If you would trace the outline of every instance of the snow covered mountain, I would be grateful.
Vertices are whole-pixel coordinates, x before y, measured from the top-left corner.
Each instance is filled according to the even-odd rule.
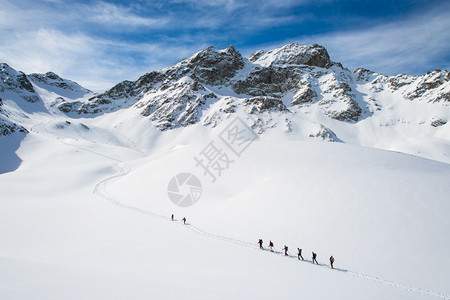
[[[193,55],[170,67],[145,74],[135,81],[123,81],[104,93],[82,100],[63,100],[57,108],[72,117],[92,117],[127,109],[148,119],[152,125],[162,131],[198,124],[213,128],[233,115],[241,115],[257,133],[262,134],[268,131],[275,131],[302,139],[323,139],[399,151],[448,162],[448,129],[444,126],[449,120],[450,74],[445,70],[437,70],[421,76],[404,75],[386,76],[361,68],[351,72],[339,63],[331,61],[326,49],[318,45],[291,44],[269,51],[257,51],[247,59],[231,46],[221,51],[210,47]],[[396,140],[405,141],[404,132],[440,150],[439,154],[432,150],[408,146],[404,143],[391,143]]]
[[[52,72],[44,74],[35,74],[27,75],[22,72],[15,70],[5,63],[0,63],[0,136],[12,134],[16,131],[23,132],[27,132],[34,124],[37,120],[33,119],[32,115],[39,112],[50,113],[48,108],[66,101],[66,99],[77,99],[87,95],[93,95],[93,93],[74,82],[60,77]],[[46,103],[43,102],[42,97],[53,99]]]
[[[229,103],[231,96],[238,106],[244,106],[245,99],[276,110],[283,104],[294,109],[316,104],[323,114],[331,118],[348,122],[356,122],[382,109],[377,98],[382,96],[381,92],[395,93],[398,99],[413,100],[448,104],[450,95],[448,71],[437,70],[422,76],[401,75],[388,77],[363,69],[358,69],[352,72],[331,61],[326,49],[318,45],[308,45],[290,44],[281,48],[269,51],[257,51],[246,60],[231,46],[223,50],[217,50],[211,47],[199,52],[175,65],[163,70],[148,73],[134,82],[124,81],[106,92],[90,99],[87,103],[72,103],[73,107],[67,104],[60,107],[64,111],[75,111],[80,114],[98,113],[123,108],[122,104],[117,106],[113,102],[127,100],[141,110],[142,115],[149,117],[157,127],[164,130],[184,126],[201,121],[202,112],[209,108],[207,103],[225,102]],[[272,101],[264,104],[264,99],[259,97],[271,97]],[[369,89],[363,92],[359,91],[362,85]],[[252,106],[249,111],[254,111]]]
[[[291,44],[271,51],[258,51],[246,58],[231,46],[223,50],[210,47],[162,70],[149,72],[135,81],[125,81],[98,95],[53,73],[27,75],[4,64],[0,65],[0,238],[0,298],[9,299],[270,299],[274,297],[320,299],[450,299],[449,219],[450,137],[450,76],[447,70],[437,70],[421,76],[404,75],[386,76],[361,68],[352,72],[331,59],[325,48],[318,45]],[[169,181],[181,172],[189,172],[201,180],[201,198],[194,206],[177,207],[168,198]],[[250,144],[236,138],[242,151],[231,147],[229,139],[238,124],[251,135]],[[275,241],[276,252],[261,251],[257,245],[258,238]],[[216,168],[209,169],[202,163],[216,154]],[[326,262],[332,254],[336,259],[336,270],[330,270]],[[318,252],[319,266],[311,264],[310,251]],[[297,260],[296,247],[302,247],[305,261]],[[289,246],[289,256],[280,255],[283,244]],[[192,189],[181,185],[180,192],[192,193]],[[184,215],[188,219],[187,226],[179,222]],[[169,220],[174,212],[176,221]]]
[[[447,70],[436,70],[421,76],[406,75],[386,76],[361,68],[352,72],[332,60],[324,47],[317,45],[290,44],[270,51],[260,50],[245,58],[231,46],[223,50],[210,47],[191,56],[170,67],[145,74],[135,81],[123,81],[104,93],[95,95],[72,81],[64,79],[53,73],[25,75],[2,63],[0,97],[13,100],[25,111],[48,111],[48,106],[54,115],[65,114],[71,118],[95,118],[113,113],[114,117],[122,127],[132,126],[139,120],[147,120],[153,128],[164,131],[187,127],[196,124],[211,129],[234,116],[241,116],[257,134],[273,134],[291,139],[335,141],[403,152],[442,161],[450,162],[449,136],[447,123],[450,117],[450,76]],[[1,113],[3,134],[18,130],[30,130],[34,123],[20,117],[20,109],[15,116],[6,117],[8,108]],[[40,98],[41,93],[50,94],[45,105]],[[135,138],[133,144],[139,144],[140,140]]]

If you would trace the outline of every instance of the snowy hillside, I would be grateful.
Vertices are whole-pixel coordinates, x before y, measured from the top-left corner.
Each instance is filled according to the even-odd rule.
[[[229,167],[215,183],[196,166],[194,159],[211,140],[217,142],[215,134],[187,128],[165,136],[162,147],[147,155],[131,149],[79,138],[65,138],[65,128],[56,136],[43,127],[27,136],[17,153],[23,161],[18,170],[0,176],[0,186],[5,196],[1,202],[0,234],[3,242],[0,255],[2,287],[0,293],[4,299],[48,299],[145,298],[236,299],[286,297],[356,299],[448,299],[449,262],[447,251],[449,243],[449,165],[402,154],[340,144],[296,141],[256,141]],[[171,177],[181,172],[192,172],[202,181],[203,193],[198,203],[190,208],[178,208],[167,198],[167,185]],[[256,241],[263,237],[265,248],[270,238],[278,252],[285,243],[292,258],[259,250]],[[310,251],[315,251],[322,266],[312,266]],[[336,258],[336,270],[330,270],[326,265],[331,254]],[[297,261],[296,247],[302,247],[305,261]],[[182,225],[180,219],[185,216],[191,225]],[[176,222],[170,222],[170,213],[175,213]]]
[[[437,70],[421,76],[398,75],[389,77],[362,68],[352,72],[330,59],[326,49],[318,45],[291,44],[277,49],[256,52],[246,59],[233,47],[221,50],[209,47],[168,68],[147,73],[136,81],[125,81],[98,95],[53,73],[27,75],[1,63],[0,102],[0,238],[0,299],[267,299],[280,298],[335,299],[450,299],[450,259],[447,253],[450,246],[450,186],[449,72]],[[199,183],[180,184],[186,173]],[[311,251],[317,252],[319,265],[311,264]],[[182,207],[173,203],[190,200],[195,205]],[[297,247],[303,248],[304,262],[297,259]],[[269,240],[275,242],[275,253],[266,250]],[[336,258],[334,271],[328,266],[331,254]],[[289,257],[280,253],[284,245],[289,245]],[[259,250],[258,239],[263,239],[265,250]]]

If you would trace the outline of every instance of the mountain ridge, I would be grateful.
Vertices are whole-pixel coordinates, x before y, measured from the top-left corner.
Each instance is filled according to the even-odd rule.
[[[296,139],[313,139],[342,142],[418,154],[423,153],[424,149],[405,150],[407,139],[405,135],[416,135],[418,140],[437,142],[442,150],[441,159],[447,160],[449,139],[448,126],[450,99],[450,73],[446,70],[436,70],[420,76],[403,74],[387,76],[362,68],[351,71],[338,62],[332,61],[326,49],[318,44],[305,45],[293,43],[276,49],[255,51],[246,59],[232,45],[222,50],[209,47],[194,54],[169,67],[146,73],[134,81],[122,81],[103,93],[95,94],[72,81],[64,79],[53,73],[25,75],[2,63],[2,81],[0,87],[0,97],[7,99],[12,92],[16,103],[25,102],[26,107],[42,106],[40,110],[51,114],[74,119],[95,119],[101,116],[120,116],[118,124],[132,123],[140,119],[161,132],[189,127],[196,125],[213,129],[233,116],[241,117],[259,136],[270,133]],[[7,104],[1,114],[2,118],[30,131],[30,122],[6,113],[10,110]],[[399,148],[391,144],[398,138],[406,143]],[[25,115],[30,116],[35,108],[30,108]],[[48,100],[42,101],[41,94],[45,93]]]

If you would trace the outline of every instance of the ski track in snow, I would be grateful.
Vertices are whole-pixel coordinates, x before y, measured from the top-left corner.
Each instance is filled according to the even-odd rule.
[[[93,191],[94,194],[106,200],[120,208],[129,210],[166,221],[173,222],[169,217],[133,206],[124,204],[107,195],[107,191],[106,186],[109,181],[119,178],[128,174],[130,170],[124,161],[118,159],[107,155],[102,154],[86,148],[68,143],[60,139],[61,142],[65,145],[89,152],[95,155],[114,161],[114,165],[118,170],[118,174],[106,178],[96,184]],[[406,290],[410,292],[423,294],[423,295],[436,297],[447,300],[450,300],[450,297],[442,293],[424,289],[413,287],[379,278],[364,274],[351,271],[345,269],[335,268],[333,270],[359,278],[376,282],[385,285]],[[189,223],[186,223],[185,227],[190,230],[198,234],[208,238],[219,240],[260,251],[259,245],[239,240],[229,237],[215,234],[207,232]],[[320,264],[316,266],[331,270],[327,264]],[[284,257],[285,255],[280,251],[274,251],[273,253]],[[297,256],[289,255],[288,258],[297,260]],[[312,260],[304,260],[298,262],[312,263]],[[266,254],[271,254],[268,249],[264,249]]]

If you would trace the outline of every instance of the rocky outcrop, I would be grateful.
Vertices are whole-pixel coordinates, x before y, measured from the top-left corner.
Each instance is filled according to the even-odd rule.
[[[303,65],[324,68],[328,68],[333,65],[326,49],[318,44],[309,45],[305,45],[293,43],[294,44],[289,44],[277,49],[271,50],[266,52],[262,50],[260,50],[252,54],[248,59],[252,62],[267,67],[276,65],[280,66],[285,65]]]
[[[86,94],[92,92],[89,90],[84,88],[77,83],[73,81],[62,78],[56,74],[52,72],[48,72],[44,74],[33,73],[27,76],[31,81],[39,85],[39,83],[65,90],[78,92]]]
[[[176,80],[184,76],[189,75],[195,80],[208,85],[217,85],[226,84],[228,80],[229,80],[236,75],[237,71],[243,68],[245,64],[244,59],[240,53],[233,47],[231,46],[223,50],[218,50],[213,47],[209,47],[204,50],[199,52],[175,65],[167,69],[165,73],[166,78],[170,78]]]
[[[0,116],[0,136],[5,136],[10,135],[16,132],[28,133],[28,130],[27,130],[23,127],[17,124],[1,118]]]
[[[206,93],[206,89],[202,85],[190,80],[185,80],[172,85],[166,89],[164,93],[160,93],[147,95],[148,100],[144,100],[138,103],[136,107],[143,109],[141,113],[144,117],[149,117],[153,124],[161,130],[173,129],[179,127],[184,127],[196,123],[200,120],[202,109],[201,109],[208,97],[212,97],[211,93]]]
[[[362,110],[354,98],[355,97],[349,84],[343,80],[346,79],[333,73],[322,76],[320,80],[321,94],[323,99],[318,102],[318,104],[325,115],[336,120],[348,122],[357,122],[361,116]]]
[[[0,136],[4,136],[13,134],[15,132],[19,132],[28,133],[28,131],[24,127],[17,124],[13,122],[8,119],[8,114],[3,108],[3,101],[0,97]]]
[[[284,68],[275,66],[271,66],[266,68],[257,68],[248,74],[248,75],[245,79],[236,81],[232,86],[234,91],[239,94],[245,94],[255,96],[280,96],[289,91],[294,89],[299,79],[299,76],[296,68],[290,67]]]
[[[127,106],[123,104],[131,102],[136,96],[137,91],[135,88],[137,83],[129,81],[123,81],[104,93],[90,98],[88,101],[75,101],[69,102],[65,101],[57,106],[59,110],[66,113],[75,113],[79,115],[98,114],[116,111],[130,106],[135,103],[133,102]]]
[[[18,95],[23,99],[28,102],[34,103],[40,101],[39,96],[34,89],[32,83],[28,79],[27,75],[22,72],[15,70],[5,63],[0,63],[0,92],[12,92],[17,95]]]
[[[313,90],[310,83],[307,81],[302,81],[299,83],[299,87],[297,91],[293,97],[291,101],[291,105],[295,106],[296,105],[302,105],[302,104],[314,102],[318,97],[316,91]]]
[[[353,71],[353,72],[355,75],[355,79],[360,82],[367,82],[373,79],[373,77],[378,75],[380,74],[376,74],[376,73],[364,68],[358,68]]]
[[[442,118],[438,118],[433,120],[432,120],[430,124],[431,126],[435,127],[439,127],[444,125],[447,124],[447,120],[446,120]]]
[[[439,96],[429,101],[433,102],[437,102],[441,101],[448,102],[450,97],[449,96],[450,91],[444,91],[444,84],[450,81],[450,73],[447,71],[436,70],[428,73],[421,77],[417,78],[417,83],[414,90],[405,94],[405,98],[409,100],[414,100],[418,98],[425,97],[435,92]]]
[[[260,96],[258,97],[248,98],[243,101],[243,105],[248,108],[248,113],[253,114],[260,114],[264,112],[289,112],[289,111],[282,102],[279,98],[270,97],[266,96]]]
[[[318,139],[330,142],[340,142],[340,141],[339,137],[338,139],[334,132],[322,125],[319,125],[319,127],[318,131],[309,135],[310,138],[318,138]]]
[[[350,122],[357,122],[362,111],[361,109],[355,101],[348,97],[342,97],[339,101],[333,100],[320,100],[319,104],[324,112],[324,114],[331,118],[341,121]]]

